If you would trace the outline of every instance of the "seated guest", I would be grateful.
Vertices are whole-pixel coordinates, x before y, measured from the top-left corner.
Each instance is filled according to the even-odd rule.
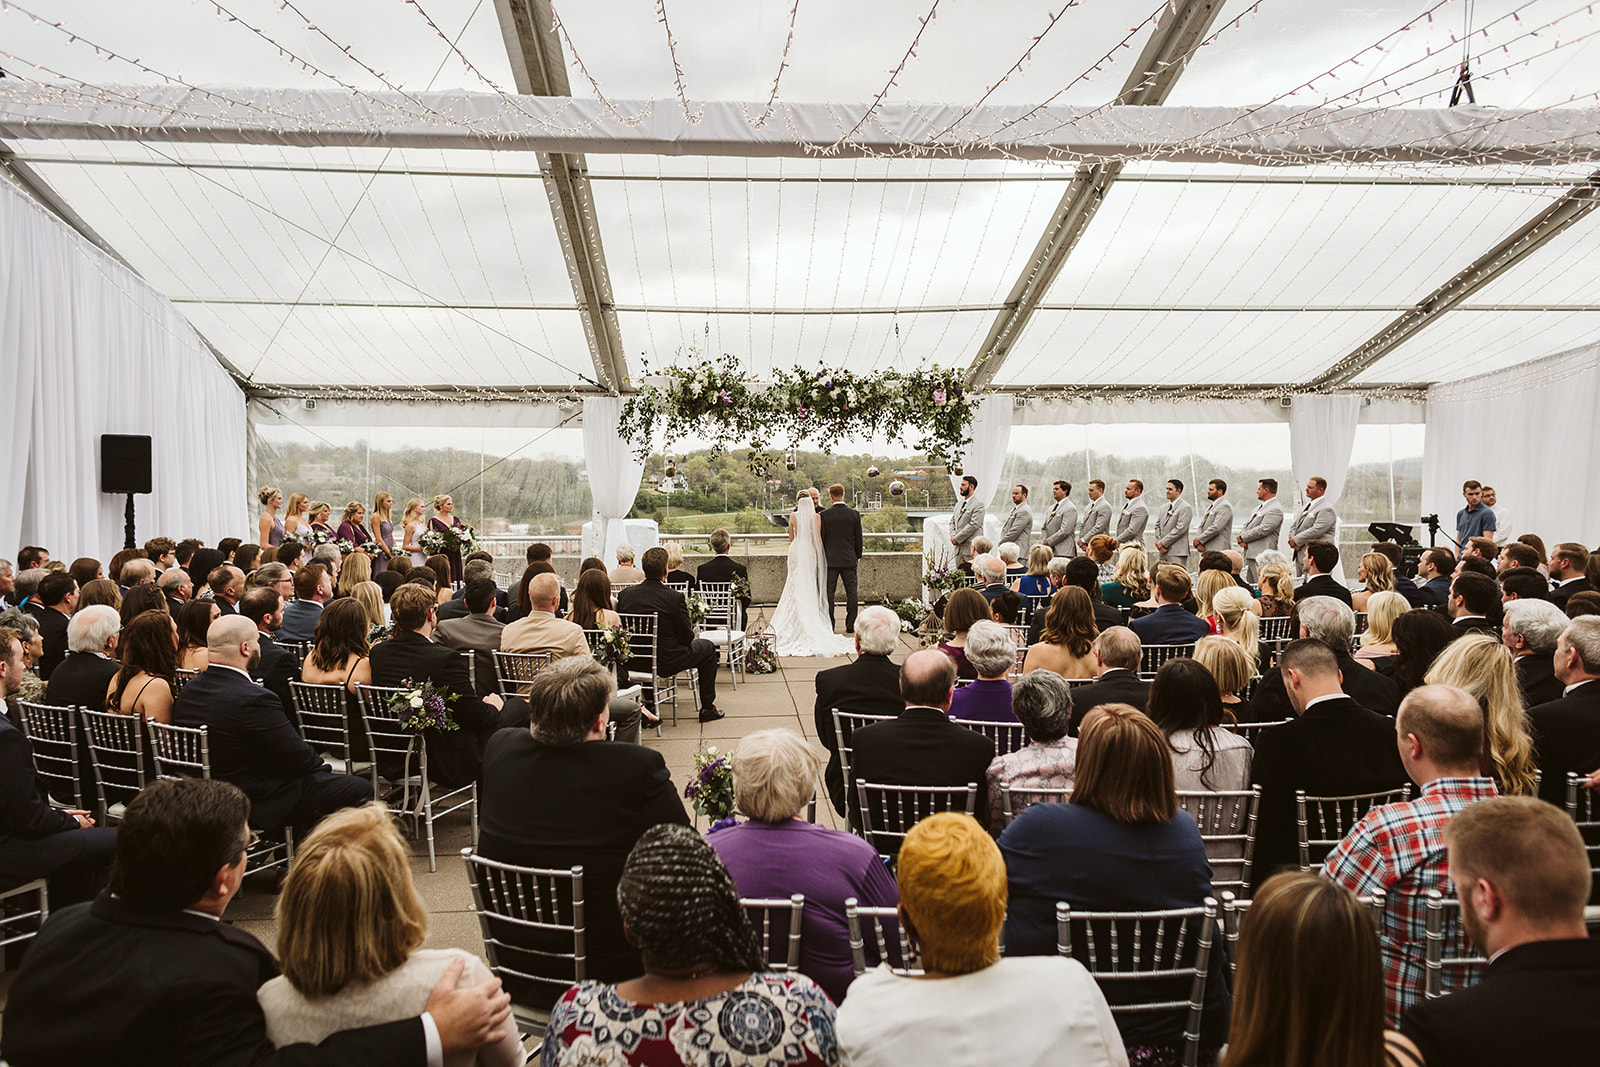
[[[1548,601],[1527,599],[1507,602],[1503,609],[1502,641],[1512,654],[1518,683],[1527,708],[1558,699],[1563,695],[1565,686],[1554,675],[1554,653],[1561,633],[1569,622],[1563,612]]]
[[[1423,580],[1418,587],[1413,605],[1417,607],[1443,608],[1449,597],[1450,577],[1456,563],[1454,556],[1448,549],[1435,547],[1423,552],[1418,564],[1418,578]]]
[[[23,606],[37,618],[44,643],[44,653],[36,668],[40,677],[47,681],[54,670],[65,658],[67,650],[67,623],[76,608],[78,593],[77,583],[67,573],[48,574],[39,583],[37,593]]]
[[[446,605],[453,599],[454,585],[451,568],[452,564],[450,556],[443,554],[436,554],[426,557],[423,567],[417,569],[431,575],[436,596],[436,607]]]
[[[1403,573],[1402,568],[1405,561],[1405,549],[1395,542],[1379,542],[1373,545],[1372,552],[1385,556],[1389,566],[1389,572],[1392,591],[1400,593],[1411,606],[1417,606],[1416,599],[1418,588],[1414,581]]]
[[[227,564],[223,564],[213,569],[207,576],[207,583],[213,595],[212,599],[222,615],[230,615],[235,612],[238,599],[243,594],[245,579],[244,572],[237,567]]]
[[[1452,626],[1458,634],[1486,633],[1499,638],[1500,590],[1494,579],[1477,574],[1464,573],[1453,579],[1445,611],[1451,618]]]
[[[768,972],[758,943],[732,881],[711,847],[696,832],[680,825],[659,825],[646,831],[628,856],[615,897],[631,938],[639,945],[644,975],[622,982],[589,981],[568,990],[553,1007],[544,1038],[543,1063],[548,1067],[575,1067],[596,1063],[674,1067],[714,1063],[783,1064],[816,1067],[837,1062],[833,1005],[812,980],[803,975]]]
[[[634,565],[635,553],[633,546],[624,542],[617,545],[616,552],[618,566],[610,571],[608,576],[614,585],[635,584],[644,580],[645,576],[644,572]]]
[[[1347,890],[1307,872],[1285,872],[1270,879],[1257,894],[1241,922],[1229,1044],[1223,1062],[1229,1067],[1283,1067],[1290,1064],[1336,1064],[1351,1067],[1421,1067],[1423,1061],[1406,1037],[1384,1027],[1384,1002],[1379,947],[1368,909]]]
[[[1500,547],[1496,562],[1497,570],[1503,577],[1515,569],[1522,568],[1538,574],[1541,563],[1538,552],[1529,545],[1518,542],[1509,542]]]
[[[969,629],[965,650],[968,661],[978,675],[978,680],[956,691],[952,698],[950,718],[963,721],[1016,722],[1011,706],[1011,683],[1006,676],[1015,668],[1017,648],[1011,633],[999,623],[980,621]]]
[[[1016,578],[1010,588],[1025,597],[1047,596],[1051,591],[1048,572],[1049,565],[1055,554],[1048,544],[1042,543],[1032,547],[1029,553],[1026,573]]]
[[[91,557],[80,557],[72,562],[67,569],[67,573],[74,579],[80,590],[91,581],[105,577],[105,571],[99,560]],[[118,553],[112,560],[119,574],[122,564],[129,558],[145,559],[143,551],[138,549],[128,549]]]
[[[690,574],[682,569],[684,557],[681,541],[667,541],[662,544],[667,552],[667,572],[663,580],[669,585],[686,586],[691,590],[698,589],[698,582],[695,576]]]
[[[333,581],[328,572],[319,564],[311,564],[297,571],[294,577],[296,599],[284,606],[284,621],[278,634],[281,640],[306,642],[313,639],[317,620],[326,602],[332,599]]]
[[[991,600],[992,620],[1007,626],[1020,626],[1024,624],[1021,595],[1008,589]]]
[[[1237,713],[1242,707],[1242,701],[1238,695],[1255,675],[1255,664],[1247,658],[1243,649],[1237,642],[1219,635],[1211,635],[1197,642],[1193,659],[1211,675],[1218,689],[1224,717],[1228,722],[1237,722]]]
[[[1232,579],[1231,573],[1226,568],[1202,569],[1194,579],[1194,595],[1196,602],[1195,615],[1206,622],[1210,633],[1221,633],[1220,624],[1217,620],[1213,600],[1221,592],[1238,588]],[[1225,556],[1219,562],[1226,563]]]
[[[278,698],[253,682],[247,671],[260,650],[256,625],[239,616],[228,616],[213,623],[209,638],[210,667],[181,688],[173,703],[172,722],[179,726],[207,726],[213,777],[238,785],[251,800],[251,826],[265,831],[290,826],[298,837],[309,831],[326,813],[373,799],[370,780],[331,771],[321,758],[294,730]]]
[[[1491,961],[1480,983],[1438,999],[1421,1001],[1407,1011],[1401,1026],[1430,1063],[1480,1067],[1513,1063],[1548,1064],[1583,1061],[1600,1040],[1600,1017],[1593,1009],[1600,991],[1600,942],[1588,938],[1584,907],[1590,893],[1591,874],[1583,840],[1570,818],[1552,806],[1525,798],[1500,798],[1472,805],[1453,816],[1443,828],[1449,873],[1461,906],[1463,923],[1478,951]]]
[[[1383,553],[1374,551],[1363,556],[1357,571],[1357,580],[1363,583],[1363,590],[1351,593],[1353,610],[1360,612],[1367,612],[1371,597],[1381,592],[1394,591],[1395,587],[1393,566],[1388,556]]]
[[[1256,739],[1251,780],[1262,787],[1252,879],[1258,886],[1280,867],[1298,865],[1296,790],[1315,796],[1346,796],[1401,789],[1408,777],[1397,753],[1394,720],[1360,705],[1341,689],[1339,663],[1325,642],[1303,638],[1288,645],[1280,656],[1280,672],[1295,719],[1260,731]]]
[[[508,624],[525,617],[529,610],[527,595],[527,586],[535,576],[544,573],[554,573],[553,565],[546,561],[538,561],[527,565],[519,581],[510,606],[502,620]]]
[[[12,699],[36,703],[44,702],[48,684],[35,673],[34,666],[43,655],[43,640],[39,630],[39,621],[35,616],[16,606],[0,611],[0,627],[17,630],[22,644],[25,669],[21,675]]]
[[[1183,567],[1172,564],[1158,564],[1154,574],[1155,612],[1132,621],[1129,625],[1145,645],[1158,644],[1191,644],[1210,633],[1206,622],[1184,608],[1181,603],[1190,595],[1191,583],[1188,573]]]
[[[1361,666],[1349,655],[1354,626],[1353,613],[1345,603],[1330,597],[1313,597],[1302,602],[1299,608],[1299,637],[1318,640],[1333,654],[1344,692],[1362,706],[1392,717],[1399,705],[1399,694],[1393,681]],[[1244,716],[1247,721],[1260,722],[1280,721],[1290,717],[1291,709],[1281,668],[1275,667],[1263,674]]]
[[[1297,598],[1301,600],[1316,596],[1327,596],[1340,600],[1349,607],[1354,599],[1348,588],[1331,574],[1337,568],[1340,554],[1336,545],[1327,541],[1312,541],[1307,543],[1305,555],[1305,571],[1307,578],[1297,590]]]
[[[1471,573],[1492,579],[1496,578],[1494,567],[1490,559],[1478,555],[1468,554],[1462,556],[1457,562],[1451,576],[1452,580],[1464,573]]]
[[[501,648],[502,636],[506,626],[495,617],[495,597],[498,589],[492,579],[468,577],[462,602],[469,613],[464,617],[441,620],[434,633],[438,642],[457,651],[474,652],[477,693],[481,697],[497,691],[497,678],[493,653]]]
[[[1129,545],[1122,548],[1118,557],[1114,580],[1101,586],[1102,598],[1106,603],[1119,608],[1130,608],[1149,599],[1151,591],[1145,552],[1141,545]]]
[[[1114,581],[1115,569],[1114,557],[1118,549],[1118,541],[1112,536],[1101,534],[1089,539],[1084,556],[1097,566],[1097,581],[1102,585]]]
[[[159,723],[170,723],[175,687],[176,651],[174,623],[171,617],[159,611],[147,611],[136,617],[121,632],[119,643],[121,662],[102,696],[104,710],[120,714],[135,714]]]
[[[727,530],[719,528],[709,534],[708,542],[713,552],[713,557],[697,567],[696,579],[701,582],[733,582],[736,577],[748,584],[748,567],[733,560],[728,554],[731,547],[731,536]],[[746,595],[739,597],[743,613],[748,614],[751,599]]]
[[[0,714],[0,817],[0,891],[10,890],[39,878],[48,878],[50,903],[54,908],[93,897],[99,872],[111,863],[116,837],[115,828],[95,828],[95,821],[86,810],[53,807],[43,782],[36,774],[31,743],[6,715]],[[24,669],[19,632],[13,629],[0,629],[0,704],[14,695]],[[6,1026],[7,1037],[16,1019]]]
[[[542,542],[531,543],[525,553],[526,562],[530,565],[541,562],[550,564],[553,573],[553,550],[549,544]],[[511,607],[509,590],[501,592],[497,599],[501,610],[496,614],[503,614],[502,622],[514,621],[508,616]],[[566,589],[563,586],[558,613],[561,617],[567,617],[569,607]]]
[[[431,992],[452,965],[461,965],[459,983],[471,987],[494,980],[479,957],[458,949],[422,949],[428,930],[428,912],[413,883],[407,847],[383,805],[366,805],[329,815],[297,848],[275,908],[281,975],[264,983],[257,992],[269,1040],[278,1047],[322,1042],[340,1030],[410,1018],[425,1010]],[[445,1059],[445,1067],[520,1067],[524,1058],[514,1019],[508,1018],[499,1026],[500,1039],[473,1052],[468,1049]]]
[[[109,606],[116,611],[120,611],[122,596],[118,585],[108,579],[100,578],[81,585],[78,606],[79,613],[87,606],[102,605]]]
[[[1322,865],[1323,877],[1361,896],[1383,889],[1389,896],[1378,920],[1386,990],[1386,1016],[1390,1026],[1397,1026],[1406,1009],[1423,998],[1425,938],[1425,901],[1428,891],[1449,892],[1442,836],[1446,821],[1462,808],[1497,796],[1494,782],[1479,771],[1483,747],[1483,715],[1471,694],[1451,686],[1425,685],[1408,695],[1395,721],[1400,756],[1409,777],[1422,790],[1416,799],[1375,807],[1353,826]],[[1444,971],[1446,989],[1461,985],[1463,971]]]
[[[1,1052],[14,1067],[115,1062],[183,1067],[247,1063],[264,1067],[327,1067],[355,1063],[424,1064],[430,1046],[445,1058],[499,1039],[510,1005],[495,980],[458,990],[462,967],[452,963],[428,999],[426,1015],[334,1035],[319,1048],[300,1046],[275,1054],[265,1029],[256,989],[278,969],[270,953],[253,936],[219,920],[243,880],[250,803],[236,787],[217,780],[183,778],[153,782],[131,801],[120,825],[110,890],[91,903],[54,911],[33,943],[10,989]]]
[[[905,978],[882,966],[858,978],[838,1016],[838,1040],[842,1061],[857,1067],[898,1067],[910,1064],[990,1063],[1034,1067],[1050,1064],[1112,1065],[1125,1063],[1121,1036],[1100,988],[1080,962],[1051,953],[1000,956],[999,935],[1007,910],[1007,875],[999,849],[974,821],[956,813],[940,813],[919,822],[906,837],[898,868],[901,922],[922,956],[925,975]]]
[[[978,556],[974,561],[975,575],[981,583],[977,589],[987,600],[992,601],[1008,588],[1007,583],[1006,566],[1003,560],[993,555]]]
[[[1233,731],[1222,729],[1225,715],[1216,679],[1194,659],[1178,658],[1169,661],[1158,670],[1149,693],[1148,714],[1166,736],[1178,791],[1236,791],[1249,789],[1252,749],[1248,741]]]
[[[449,732],[431,726],[424,731],[431,777],[449,790],[479,779],[485,742],[495,730],[526,722],[527,706],[520,698],[503,699],[497,693],[479,699],[469,679],[466,667],[459,654],[431,640],[437,611],[434,595],[424,585],[408,584],[395,592],[391,604],[394,620],[394,635],[371,650],[371,669],[374,686],[396,687],[406,682],[430,681],[437,689],[457,695],[450,711],[459,729]]]
[[[900,690],[906,705],[895,720],[860,727],[852,733],[852,775],[856,780],[876,784],[898,785],[959,786],[974,782],[978,787],[975,811],[987,810],[986,771],[995,756],[995,744],[991,739],[950,722],[948,716],[955,675],[954,662],[934,649],[925,649],[912,653],[900,670]],[[851,783],[850,809],[852,825],[859,825],[859,800]]]
[[[588,974],[603,981],[617,981],[640,973],[639,952],[628,943],[616,906],[618,882],[624,859],[646,829],[660,822],[690,824],[661,754],[652,749],[605,740],[613,682],[609,673],[590,657],[571,657],[553,662],[531,682],[529,729],[505,729],[491,737],[483,759],[479,851],[487,858],[514,864],[550,868],[584,867]],[[519,1003],[537,1004],[542,993],[533,987],[512,989]],[[531,957],[516,966],[539,966]]]
[[[590,650],[582,628],[577,622],[556,618],[559,581],[553,573],[541,573],[533,577],[528,586],[529,614],[501,630],[499,648],[505,652],[549,654],[555,660],[571,657],[589,657]],[[615,740],[629,743],[637,743],[642,721],[648,720],[652,725],[660,721],[653,712],[645,712],[638,701],[625,697],[614,696],[610,703],[610,721],[616,725]]]
[[[1518,599],[1526,599],[1549,600],[1549,581],[1532,568],[1519,566],[1502,573],[1500,578],[1501,598],[1503,603]]]
[[[1396,618],[1392,627],[1392,638],[1398,653],[1386,672],[1401,696],[1422,684],[1427,671],[1442,650],[1454,640],[1456,632],[1444,616],[1430,609],[1413,609]]]
[[[1053,583],[1058,587],[1075,586],[1083,589],[1089,596],[1092,604],[1096,627],[1102,631],[1112,626],[1122,625],[1122,612],[1101,600],[1101,585],[1098,580],[1098,571],[1089,560],[1082,557],[1062,560],[1059,568],[1053,559],[1049,569]],[[1030,629],[1029,644],[1036,643],[1042,629],[1046,611],[1036,612],[1033,625]]]
[[[995,548],[995,555],[999,557],[1005,568],[1008,583],[1020,578],[1026,571],[1026,566],[1021,563],[1021,548],[1015,541],[1003,541]]]
[[[108,681],[118,672],[117,653],[121,623],[117,611],[108,605],[92,605],[78,609],[69,622],[67,632],[69,652],[50,677],[45,694],[45,703],[60,706],[78,706],[94,711],[104,711]]]
[[[293,694],[290,685],[297,673],[297,661],[289,651],[278,644],[274,636],[282,626],[282,600],[275,588],[255,586],[246,590],[238,605],[238,613],[256,626],[260,652],[258,662],[250,671],[251,677],[278,697],[287,714],[294,712]]]
[[[1130,627],[1118,626],[1101,632],[1095,643],[1097,680],[1087,686],[1075,687],[1072,692],[1072,711],[1070,733],[1076,738],[1084,716],[1094,707],[1109,703],[1124,703],[1144,711],[1151,684],[1138,675],[1142,659],[1142,645]]]
[[[163,573],[158,580],[158,587],[167,599],[169,613],[175,616],[193,592],[193,584],[188,574],[181,569],[175,568]],[[292,594],[292,578],[288,592]],[[260,568],[258,574],[266,568]]]
[[[1542,776],[1539,795],[1554,804],[1564,805],[1567,773],[1574,772],[1586,775],[1600,767],[1600,683],[1600,617],[1584,617],[1570,621],[1559,637],[1553,659],[1555,675],[1565,688],[1563,697],[1531,708],[1528,714]]]
[[[1569,619],[1573,619],[1588,615],[1600,615],[1600,593],[1592,592],[1578,592],[1568,598],[1565,613]]]
[[[465,600],[465,583],[469,581],[487,581],[493,591],[490,596],[491,602],[489,613],[497,615],[500,610],[509,607],[509,601],[495,583],[492,558],[486,558],[488,553],[473,553],[465,560],[463,571],[463,583],[461,589],[453,591],[452,598],[439,604],[439,622],[468,617],[471,612]],[[546,566],[553,574],[553,568],[546,562]]]
[[[1024,748],[997,756],[986,771],[988,801],[987,824],[992,832],[998,834],[1004,826],[1001,787],[1035,790],[1058,790],[1064,794],[1072,789],[1077,743],[1067,732],[1071,703],[1071,689],[1061,677],[1050,671],[1038,671],[1023,675],[1012,687],[1012,704],[1017,718],[1024,726],[1029,742]]]
[[[1067,585],[1058,590],[1052,598],[1045,619],[1039,642],[1029,646],[1024,661],[1023,671],[1051,670],[1066,678],[1081,679],[1094,677],[1096,665],[1093,655],[1094,643],[1098,633],[1089,594],[1079,587]]]
[[[300,680],[309,684],[342,686],[354,695],[360,685],[372,685],[371,648],[367,639],[368,624],[365,609],[350,597],[329,603],[319,616],[313,644],[301,667]]]
[[[210,625],[221,616],[221,611],[214,599],[204,599],[187,602],[176,617],[179,644],[178,665],[181,669],[203,671],[208,665],[208,636]]]
[[[353,587],[349,595],[366,609],[369,628],[369,640],[373,641],[386,639],[389,632],[388,616],[382,588],[376,581],[364,581]]]
[[[1550,598],[1557,606],[1565,608],[1568,599],[1577,592],[1592,591],[1586,575],[1589,561],[1589,553],[1583,545],[1573,542],[1557,544],[1549,558],[1549,565],[1551,585]]]
[[[1198,826],[1177,804],[1171,756],[1162,730],[1144,714],[1126,705],[1101,705],[1087,716],[1080,732],[1073,791],[1066,803],[1038,803],[1022,811],[998,839],[1006,864],[1010,898],[1003,937],[1009,957],[1056,955],[1058,942],[1055,908],[1058,901],[1083,910],[1156,910],[1199,906],[1212,895],[1210,866]],[[1184,1012],[1123,1015],[1118,1026],[1131,1063],[1174,1055],[1183,1042]],[[1207,985],[1201,1031],[1202,1059],[1226,1041],[1228,1001],[1223,969],[1218,968]],[[1153,993],[1148,982],[1119,982],[1107,990],[1111,1003],[1136,1003]]]
[[[976,589],[957,589],[950,597],[943,614],[943,625],[950,635],[937,646],[938,651],[949,657],[956,667],[957,677],[976,681],[976,671],[966,658],[965,645],[970,628],[975,622],[991,620],[991,610],[988,600]]]
[[[1262,659],[1259,638],[1259,620],[1252,610],[1255,602],[1249,592],[1235,585],[1219,591],[1212,597],[1212,615],[1217,625],[1217,633],[1239,645],[1252,665],[1259,669]]]
[[[858,655],[855,661],[818,672],[815,679],[814,721],[819,741],[830,754],[823,778],[833,807],[841,815],[846,814],[846,784],[843,779],[832,711],[897,717],[906,704],[899,691],[899,667],[891,661],[890,655],[898,645],[899,619],[891,610],[881,606],[871,606],[861,610],[856,621],[855,642]]]
[[[1485,742],[1480,773],[1494,778],[1500,794],[1533,795],[1536,761],[1523,701],[1510,652],[1499,641],[1486,634],[1469,634],[1451,643],[1435,661],[1425,677],[1425,684],[1451,686],[1469,693],[1480,709]]]
[[[867,907],[895,907],[899,900],[895,884],[875,850],[858,836],[807,822],[805,816],[822,762],[821,753],[794,731],[776,729],[753,732],[739,741],[732,762],[736,808],[750,821],[714,831],[707,838],[727,868],[742,898],[787,898],[798,892],[805,896],[799,970],[822,987],[836,1003],[842,1002],[854,977],[844,905],[850,897]],[[775,924],[770,941],[775,947],[789,931]]]
[[[1374,592],[1366,602],[1367,628],[1359,637],[1360,647],[1353,655],[1353,660],[1376,671],[1393,663],[1399,651],[1393,640],[1393,627],[1396,620],[1410,608],[1404,596],[1396,591]]]
[[[662,580],[666,572],[666,551],[658,547],[646,551],[643,558],[642,581],[618,593],[616,607],[619,613],[656,615],[657,674],[665,678],[696,668],[699,683],[700,705],[699,721],[703,723],[716,721],[726,714],[716,707],[715,687],[720,654],[716,645],[704,638],[695,637],[688,617],[686,600],[682,594],[667,587]]]
[[[335,598],[349,597],[357,585],[371,581],[373,575],[369,556],[359,550],[346,557],[340,571],[335,592]]]
[[[1292,568],[1285,560],[1261,563],[1259,582],[1260,595],[1257,601],[1256,613],[1264,618],[1292,616],[1294,612],[1295,593]]]

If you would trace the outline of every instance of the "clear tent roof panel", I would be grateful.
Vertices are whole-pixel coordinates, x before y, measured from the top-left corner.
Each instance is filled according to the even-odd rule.
[[[1546,357],[1600,341],[1600,311],[1477,311],[1457,309],[1406,342],[1355,379],[1355,386],[1377,382],[1416,381],[1452,381]]]

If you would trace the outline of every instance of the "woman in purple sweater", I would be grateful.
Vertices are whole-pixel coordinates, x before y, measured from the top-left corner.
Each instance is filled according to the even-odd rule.
[[[731,874],[741,897],[786,898],[797,893],[805,895],[799,971],[820,985],[836,1003],[842,1001],[853,978],[844,903],[853,896],[864,907],[895,907],[898,903],[898,888],[874,848],[861,838],[808,822],[803,818],[825,758],[819,749],[791,730],[774,729],[750,733],[739,742],[732,761],[736,808],[750,820],[712,833],[707,838]]]

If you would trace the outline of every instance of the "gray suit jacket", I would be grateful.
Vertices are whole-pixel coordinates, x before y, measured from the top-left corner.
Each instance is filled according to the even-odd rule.
[[[1115,536],[1119,543],[1133,543],[1142,544],[1149,517],[1148,507],[1141,497],[1125,503],[1119,517]]]
[[[488,615],[469,615],[463,617],[444,620],[437,624],[433,636],[437,642],[458,651],[475,651],[475,678],[479,697],[498,691],[493,653],[500,649],[502,633],[506,625]]]
[[[1201,541],[1201,551],[1225,551],[1232,547],[1233,508],[1225,496],[1214,501],[1210,501],[1195,532],[1195,540]]]
[[[998,543],[1012,542],[1018,546],[1023,561],[1025,561],[1031,544],[1033,520],[1031,509],[1027,503],[1015,505],[1009,514],[1000,532]]]
[[[950,532],[951,537],[956,544],[958,562],[965,559],[970,550],[970,541],[983,532],[984,507],[975,495],[958,501],[952,516]]]
[[[1091,502],[1082,514],[1078,540],[1085,544],[1095,536],[1110,533],[1111,505],[1103,496],[1098,500]]]
[[[1167,546],[1164,553],[1167,557],[1187,558],[1190,547],[1189,532],[1192,524],[1193,510],[1188,501],[1181,496],[1176,501],[1169,501],[1159,511],[1155,534],[1156,541]]]
[[[1068,497],[1053,502],[1042,527],[1041,536],[1043,542],[1050,545],[1055,555],[1071,558],[1077,555],[1076,529],[1078,522],[1077,508]]]
[[[1298,544],[1293,554],[1297,564],[1303,569],[1305,557],[1305,546],[1312,540],[1334,540],[1337,523],[1337,515],[1331,503],[1325,503],[1326,496],[1304,504],[1291,521],[1289,536]]]
[[[1264,551],[1277,548],[1284,516],[1282,506],[1277,496],[1257,504],[1238,536],[1245,542],[1243,554],[1247,560],[1255,560]]]

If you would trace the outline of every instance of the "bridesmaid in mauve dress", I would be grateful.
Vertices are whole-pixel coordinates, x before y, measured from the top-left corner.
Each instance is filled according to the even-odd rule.
[[[342,540],[346,540],[359,548],[362,544],[374,540],[364,524],[366,510],[364,505],[356,501],[351,501],[346,505],[337,532],[337,537]]]
[[[386,492],[381,492],[375,497],[371,514],[371,524],[373,533],[380,546],[380,551],[374,558],[372,568],[374,575],[381,573],[387,569],[389,558],[395,551],[392,518],[392,495]]]
[[[323,533],[330,539],[336,536],[335,529],[328,524],[331,516],[331,505],[323,501],[315,501],[310,503],[308,514],[310,531]]]
[[[283,503],[283,497],[279,489],[270,486],[259,489],[258,499],[265,509],[258,522],[259,544],[265,554],[274,549],[281,543],[285,530],[284,524],[277,514]]]
[[[429,528],[444,531],[456,527],[466,527],[464,523],[453,514],[453,501],[450,496],[441,494],[434,498],[432,504],[436,513],[429,523]],[[459,584],[462,580],[462,558],[460,552],[452,550],[444,553],[449,563],[452,583]]]

